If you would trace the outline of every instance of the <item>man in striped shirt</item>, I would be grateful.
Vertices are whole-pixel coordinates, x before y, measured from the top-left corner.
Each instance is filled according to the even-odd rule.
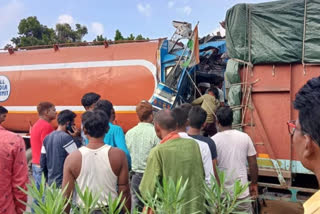
[[[142,212],[143,204],[136,195],[140,194],[139,187],[144,171],[146,167],[147,159],[152,148],[159,144],[160,140],[157,136],[153,124],[153,108],[151,104],[146,100],[142,100],[136,107],[136,112],[140,121],[137,125],[128,131],[125,136],[126,140],[126,144],[130,152],[132,160],[132,168],[131,175],[132,173],[131,186],[132,210],[137,207]]]

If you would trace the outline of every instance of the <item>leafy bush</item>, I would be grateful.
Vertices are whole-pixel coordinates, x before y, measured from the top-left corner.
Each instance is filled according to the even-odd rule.
[[[123,208],[124,206],[125,201],[121,201],[122,196],[122,192],[120,193],[118,197],[113,200],[110,194],[106,200],[107,202],[108,200],[108,207],[102,204],[99,204],[98,202],[100,195],[100,194],[93,195],[91,191],[86,187],[83,193],[76,183],[76,191],[83,204],[81,207],[73,205],[73,213],[76,214],[89,214],[98,209],[104,214],[119,214]]]
[[[35,200],[31,204],[25,203],[24,204],[34,210],[34,214],[64,214],[67,206],[71,199],[67,199],[63,195],[66,189],[59,189],[54,182],[51,186],[46,186],[45,179],[43,175],[42,178],[39,190],[38,190],[34,181],[32,179],[31,184],[27,184],[28,191],[23,190],[25,189],[20,188],[20,190],[27,194]],[[82,192],[76,183],[76,186],[75,184],[76,192],[83,203],[83,206],[77,207],[74,205],[72,205],[72,213],[77,214],[90,214],[94,211],[98,209],[104,214],[119,214],[124,206],[124,201],[121,202],[122,192],[118,197],[113,200],[111,196],[106,199],[108,202],[108,208],[98,203],[99,198],[100,194],[95,195],[87,188]]]
[[[145,199],[138,195],[139,198],[143,203],[146,209],[142,212],[143,214],[147,213],[147,210],[151,210],[155,214],[182,214],[183,207],[196,198],[184,203],[183,199],[188,183],[188,179],[184,184],[181,177],[176,183],[170,178],[163,178],[161,182],[157,181],[155,193],[153,197],[149,192]],[[205,198],[207,202],[204,205],[210,214],[218,214],[245,213],[239,211],[238,208],[245,203],[251,202],[251,199],[238,199],[247,189],[249,184],[243,185],[238,181],[233,185],[233,194],[225,188],[226,177],[224,172],[218,172],[220,184],[213,175],[211,178],[211,183],[210,187],[205,184]],[[46,186],[44,176],[43,176],[39,190],[37,189],[34,181],[27,185],[29,191],[26,191],[20,188],[21,190],[37,201],[37,203],[25,204],[29,207],[33,209],[36,214],[64,214],[66,206],[72,200],[64,197],[65,188],[62,190],[54,184],[50,186]],[[97,209],[101,210],[101,214],[119,214],[124,208],[125,201],[122,201],[122,192],[118,197],[113,200],[110,194],[106,200],[108,201],[108,208],[98,202],[100,194],[95,195],[87,188],[82,192],[76,184],[75,190],[83,203],[80,207],[72,205],[72,213],[77,214],[90,214]],[[142,214],[138,211],[134,210],[132,214]],[[131,214],[127,209],[126,214]]]
[[[34,181],[32,179],[31,184],[27,184],[28,191],[23,190],[25,189],[20,188],[20,190],[27,194],[35,200],[38,202],[36,203],[33,201],[31,204],[25,203],[24,204],[29,207],[33,209],[36,214],[59,214],[64,213],[64,211],[70,199],[65,198],[63,194],[65,190],[62,190],[56,187],[56,184],[54,183],[50,186],[46,187],[45,180],[44,176],[42,174],[42,178],[39,190],[38,190]]]
[[[210,187],[205,184],[205,197],[208,204],[205,204],[207,211],[211,214],[232,214],[230,213],[247,214],[238,210],[240,206],[253,201],[250,198],[240,199],[238,198],[248,189],[249,183],[242,185],[239,179],[236,181],[233,187],[233,194],[225,186],[226,177],[224,172],[218,170],[219,181],[213,176],[211,176],[211,183]]]
[[[157,181],[155,194],[153,197],[149,192],[145,200],[140,196],[138,196],[140,200],[144,203],[146,209],[151,209],[154,213],[159,214],[182,214],[182,208],[186,205],[192,201],[183,202],[184,193],[186,189],[188,184],[188,179],[183,185],[181,177],[176,184],[170,177],[169,179],[163,178],[161,183]]]

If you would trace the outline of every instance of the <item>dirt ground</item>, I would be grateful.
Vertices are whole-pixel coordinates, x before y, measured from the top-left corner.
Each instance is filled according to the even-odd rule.
[[[303,214],[303,207],[301,203],[296,203],[281,201],[276,201],[266,200],[266,206],[262,205],[262,209],[260,213],[261,214]]]

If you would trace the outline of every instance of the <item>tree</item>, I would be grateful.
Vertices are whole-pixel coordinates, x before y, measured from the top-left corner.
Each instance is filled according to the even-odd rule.
[[[40,39],[42,35],[42,31],[44,26],[42,26],[35,16],[31,16],[26,19],[22,19],[19,24],[18,28],[18,32],[20,35],[24,35],[27,37],[34,37]]]
[[[52,44],[56,43],[56,37],[55,33],[53,29],[41,24],[40,23],[35,16],[31,16],[29,17],[21,20],[18,27],[18,32],[19,36],[18,37],[14,37],[10,40],[18,47],[32,46],[37,45]]]
[[[55,29],[42,25],[39,21],[36,16],[31,16],[21,20],[18,26],[18,36],[11,39],[12,42],[15,46],[17,48],[29,46],[46,45],[51,45],[59,43],[65,43],[82,42],[85,35],[88,34],[88,28],[84,25],[76,24],[74,29],[70,24],[62,23],[56,24]],[[125,40],[149,40],[149,38],[144,38],[140,33],[136,38],[132,32],[128,37],[124,37],[118,28],[115,33],[114,41]],[[92,41],[103,41],[108,39],[102,36],[103,35],[99,35]],[[10,47],[7,44],[6,48]]]
[[[78,24],[76,24],[76,32],[75,30],[77,37],[77,39],[80,41],[82,41],[82,39],[87,33],[88,35],[88,30],[86,26]]]
[[[119,30],[117,29],[115,33],[114,41],[115,40],[116,41],[120,40],[124,40],[124,38]]]
[[[14,47],[10,44],[6,44],[8,45],[4,45],[6,46],[2,49],[7,50],[9,50],[7,49],[12,48]]]
[[[18,27],[18,31],[19,37],[14,37],[10,40],[15,44],[16,47],[22,47],[40,45],[50,45],[60,43],[81,42],[83,38],[88,32],[88,30],[86,26],[79,24],[75,24],[75,30],[68,24],[57,24],[55,29],[46,26],[41,24],[38,20],[36,16],[31,16],[21,20]]]
[[[58,40],[59,43],[66,43],[77,42],[81,42],[83,37],[88,33],[87,27],[79,24],[76,24],[76,30],[73,30],[69,24],[65,23],[63,24],[56,24],[56,33]]]
[[[136,37],[131,33],[128,37],[124,38],[119,30],[117,29],[115,33],[115,37],[114,39],[115,41],[122,40],[149,40],[149,38],[145,38],[140,34]]]
[[[131,33],[129,36],[129,37],[126,38],[126,40],[135,40],[135,36]]]
[[[66,24],[56,24],[56,34],[58,39],[58,43],[70,43],[75,41],[76,37],[75,33],[74,32],[69,24],[65,23]]]
[[[138,37],[135,38],[135,40],[149,40],[149,38],[145,38],[140,34],[136,36]]]
[[[106,41],[107,41],[107,40],[106,36],[104,39],[103,35],[97,35],[97,36],[93,41],[93,42]]]

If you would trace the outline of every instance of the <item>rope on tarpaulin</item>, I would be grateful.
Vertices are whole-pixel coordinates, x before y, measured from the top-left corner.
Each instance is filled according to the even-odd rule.
[[[308,0],[305,0],[304,3],[304,17],[303,32],[302,49],[302,58],[301,62],[303,67],[303,72],[305,76],[306,74],[306,70],[307,66],[319,66],[320,64],[320,63],[306,63],[305,60],[305,45],[306,35],[307,27],[306,29],[307,21],[307,8]]]
[[[229,58],[235,61],[243,64],[248,66],[252,68],[255,66],[250,62],[235,58]]]
[[[238,83],[230,84],[230,86],[244,85],[249,85],[247,84],[251,85],[249,84],[254,84],[259,81],[261,80],[259,79],[257,79],[253,82],[246,82],[248,81]]]
[[[304,19],[303,34],[302,49],[302,59],[303,71],[304,75],[306,75],[306,71],[305,58],[305,47],[306,31],[306,27],[307,11],[307,0],[303,1],[305,2],[304,9]]]
[[[241,103],[243,104],[242,113],[241,125],[245,124],[244,123],[245,118],[247,109],[249,104],[249,100],[252,99],[251,93],[253,84],[254,84],[259,81],[259,79],[253,82],[248,84],[248,80],[249,73],[250,71],[252,77],[253,63],[252,65],[251,47],[252,32],[251,23],[251,9],[250,5],[247,5],[247,11],[246,9],[247,14],[246,14],[248,21],[248,38],[245,38],[245,43],[246,43],[248,39],[248,62],[244,64],[244,71],[243,76],[245,76],[243,79],[245,83],[242,88],[243,93],[244,91]],[[251,127],[253,127],[253,123],[251,120]],[[251,106],[250,108],[251,112],[253,109]],[[247,98],[246,101],[245,103],[245,98]],[[247,95],[247,91],[248,89],[248,94]],[[249,91],[248,88],[248,86],[249,87]]]

